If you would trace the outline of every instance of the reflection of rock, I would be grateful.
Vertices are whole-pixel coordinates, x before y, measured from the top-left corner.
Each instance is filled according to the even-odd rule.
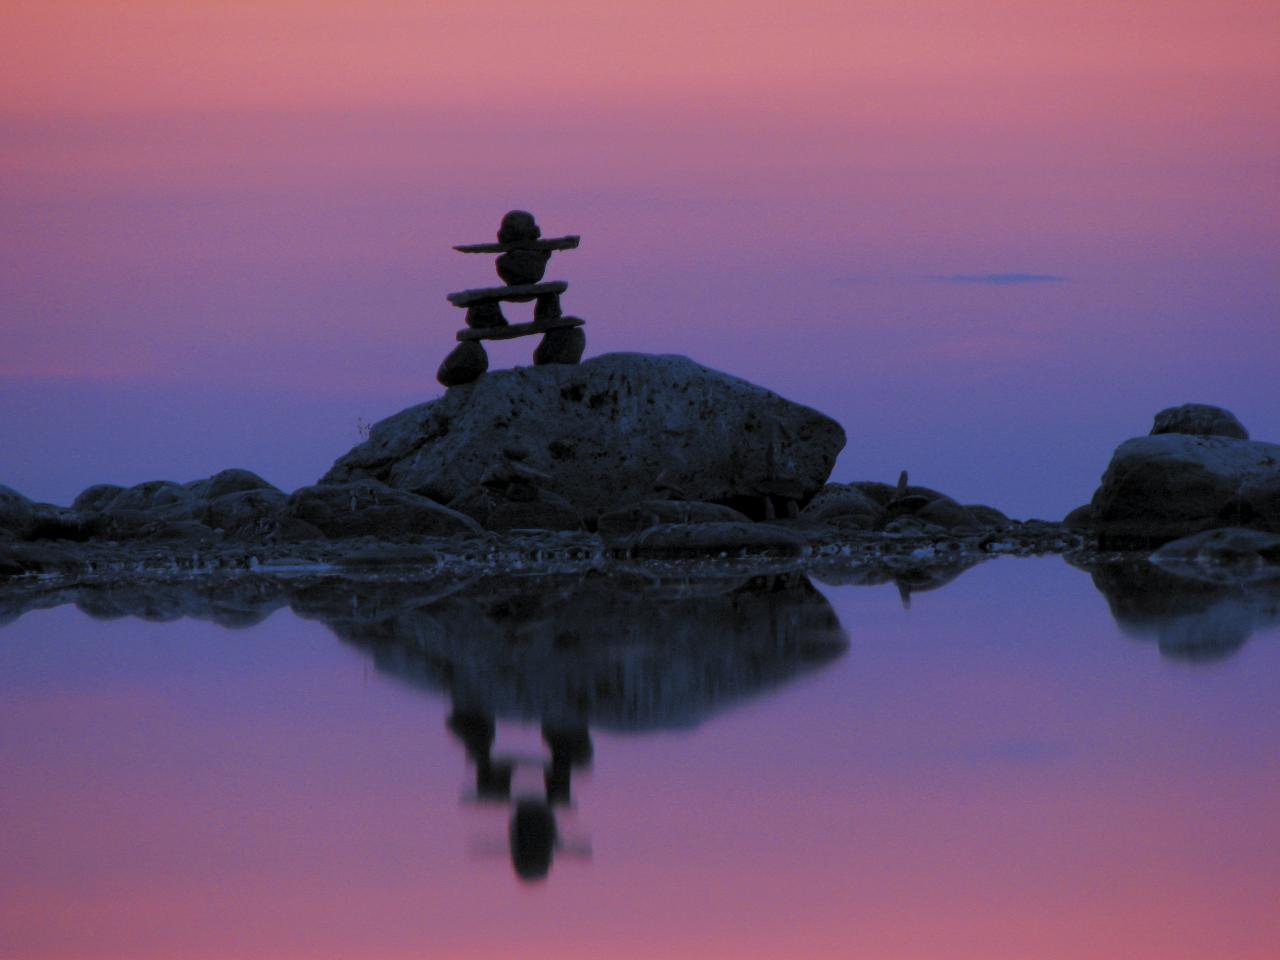
[[[500,578],[479,581],[446,596],[423,600],[410,585],[382,584],[383,596],[358,602],[327,585],[295,598],[295,606],[326,622],[341,638],[371,653],[379,669],[406,682],[447,692],[458,709],[499,717],[541,720],[546,725],[569,729],[588,725],[630,729],[690,726],[728,703],[756,693],[835,658],[847,648],[847,638],[827,601],[801,576],[789,576],[749,582],[727,581],[668,585],[636,578]]]
[[[1156,638],[1161,654],[1172,659],[1201,662],[1221,659],[1235,653],[1255,631],[1280,624],[1280,582],[1222,584],[1180,576],[1145,561],[1130,563],[1101,565],[1092,571],[1093,583],[1105,596],[1117,623],[1125,633],[1140,639]]]

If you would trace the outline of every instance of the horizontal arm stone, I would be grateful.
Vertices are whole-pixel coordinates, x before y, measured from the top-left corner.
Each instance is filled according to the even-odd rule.
[[[543,294],[559,294],[567,290],[568,284],[562,280],[542,283],[471,289],[448,294],[447,298],[452,305],[459,307],[466,307],[480,303],[509,301],[525,302]]]

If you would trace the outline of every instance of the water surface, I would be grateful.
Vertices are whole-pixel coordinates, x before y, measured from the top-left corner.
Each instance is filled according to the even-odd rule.
[[[198,587],[68,592],[46,610],[11,602],[0,635],[0,956],[30,958],[552,957],[1263,958],[1280,953],[1280,846],[1277,682],[1280,675],[1280,601],[1266,590],[1174,584],[1149,570],[1092,577],[1055,559],[991,561],[944,583],[838,584],[842,576],[647,581],[637,576],[404,584]]]

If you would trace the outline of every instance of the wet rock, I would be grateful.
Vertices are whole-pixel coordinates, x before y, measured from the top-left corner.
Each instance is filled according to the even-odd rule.
[[[289,496],[285,509],[286,515],[309,523],[330,537],[340,538],[362,536],[397,538],[430,536],[479,535],[484,531],[471,518],[425,497],[391,488],[372,480],[360,480],[342,484],[323,484],[302,488]]]
[[[678,523],[655,526],[641,532],[628,542],[628,551],[632,557],[644,559],[673,558],[766,556],[771,557],[804,557],[811,551],[807,541],[795,533],[777,526],[763,523],[714,522],[691,524]]]
[[[578,364],[585,349],[585,335],[581,327],[567,327],[548,331],[535,349],[533,359],[535,365],[560,364]]]
[[[1153,553],[1151,559],[1153,563],[1182,575],[1222,583],[1239,583],[1257,580],[1274,580],[1280,582],[1280,535],[1243,528],[1225,528],[1199,533],[1170,542]]]
[[[441,398],[406,410],[374,426],[368,440],[337,461],[322,482],[341,483],[367,477],[400,489],[426,492],[445,503],[476,487],[497,449],[514,442],[530,450],[529,465],[550,475],[547,486],[589,518],[652,497],[660,480],[684,499],[721,502],[769,496],[806,502],[822,487],[845,440],[843,429],[830,418],[748,383],[674,355],[610,354],[578,364],[551,364],[491,373],[470,385],[450,390]]]
[[[913,514],[925,523],[931,523],[946,529],[960,532],[981,530],[985,526],[977,520],[971,512],[950,497],[939,497],[927,503]]]
[[[1231,526],[1243,526],[1280,532],[1280,446],[1222,436],[1194,436],[1182,434],[1164,434],[1127,440],[1117,448],[1093,500],[1095,529],[1105,547],[1152,546],[1207,529]]]
[[[857,484],[827,484],[800,513],[802,518],[830,524],[839,528],[849,528],[863,530],[876,530],[889,518],[886,510],[887,498],[883,503],[874,498]]]
[[[1156,414],[1150,435],[1177,434],[1208,436],[1222,436],[1245,440],[1250,439],[1247,430],[1231,412],[1219,407],[1205,404],[1185,404],[1180,406],[1165,409]]]
[[[139,532],[148,540],[156,542],[195,544],[210,544],[221,538],[208,525],[196,520],[180,520],[168,522],[153,523]]]
[[[655,499],[642,501],[620,510],[601,515],[597,524],[597,530],[605,539],[614,540],[632,535],[648,528],[662,524],[682,523],[749,522],[749,518],[739,511],[727,506],[699,501],[684,501]]]
[[[974,519],[983,527],[991,529],[1005,529],[1013,524],[1009,517],[999,510],[988,505],[970,504],[964,507]]]
[[[488,530],[502,532],[518,529],[535,529],[559,531],[574,531],[583,529],[583,519],[570,503],[556,494],[530,486],[527,498],[519,493],[513,499],[508,486],[505,493],[491,487],[480,487],[450,502],[450,508],[466,515]]]
[[[446,357],[437,370],[437,381],[448,388],[473,382],[483,375],[488,368],[488,356],[481,344],[473,340],[460,342]]]

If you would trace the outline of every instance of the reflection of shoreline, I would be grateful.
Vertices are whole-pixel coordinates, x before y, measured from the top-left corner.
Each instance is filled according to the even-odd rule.
[[[1162,656],[1172,660],[1195,663],[1219,661],[1235,654],[1255,632],[1280,624],[1280,583],[1272,581],[1230,583],[1180,576],[1144,560],[1098,565],[1089,570],[1096,588],[1103,594],[1118,626],[1127,635],[1144,641],[1154,639]]]
[[[828,602],[803,576],[789,575],[746,580],[655,581],[638,578],[569,577],[489,578],[427,604],[388,605],[376,616],[346,613],[351,608],[329,594],[311,597],[326,609],[302,604],[301,611],[324,621],[342,639],[369,654],[380,671],[403,682],[446,693],[457,709],[571,729],[586,725],[621,730],[692,726],[732,701],[755,695],[843,654],[849,642]]]

